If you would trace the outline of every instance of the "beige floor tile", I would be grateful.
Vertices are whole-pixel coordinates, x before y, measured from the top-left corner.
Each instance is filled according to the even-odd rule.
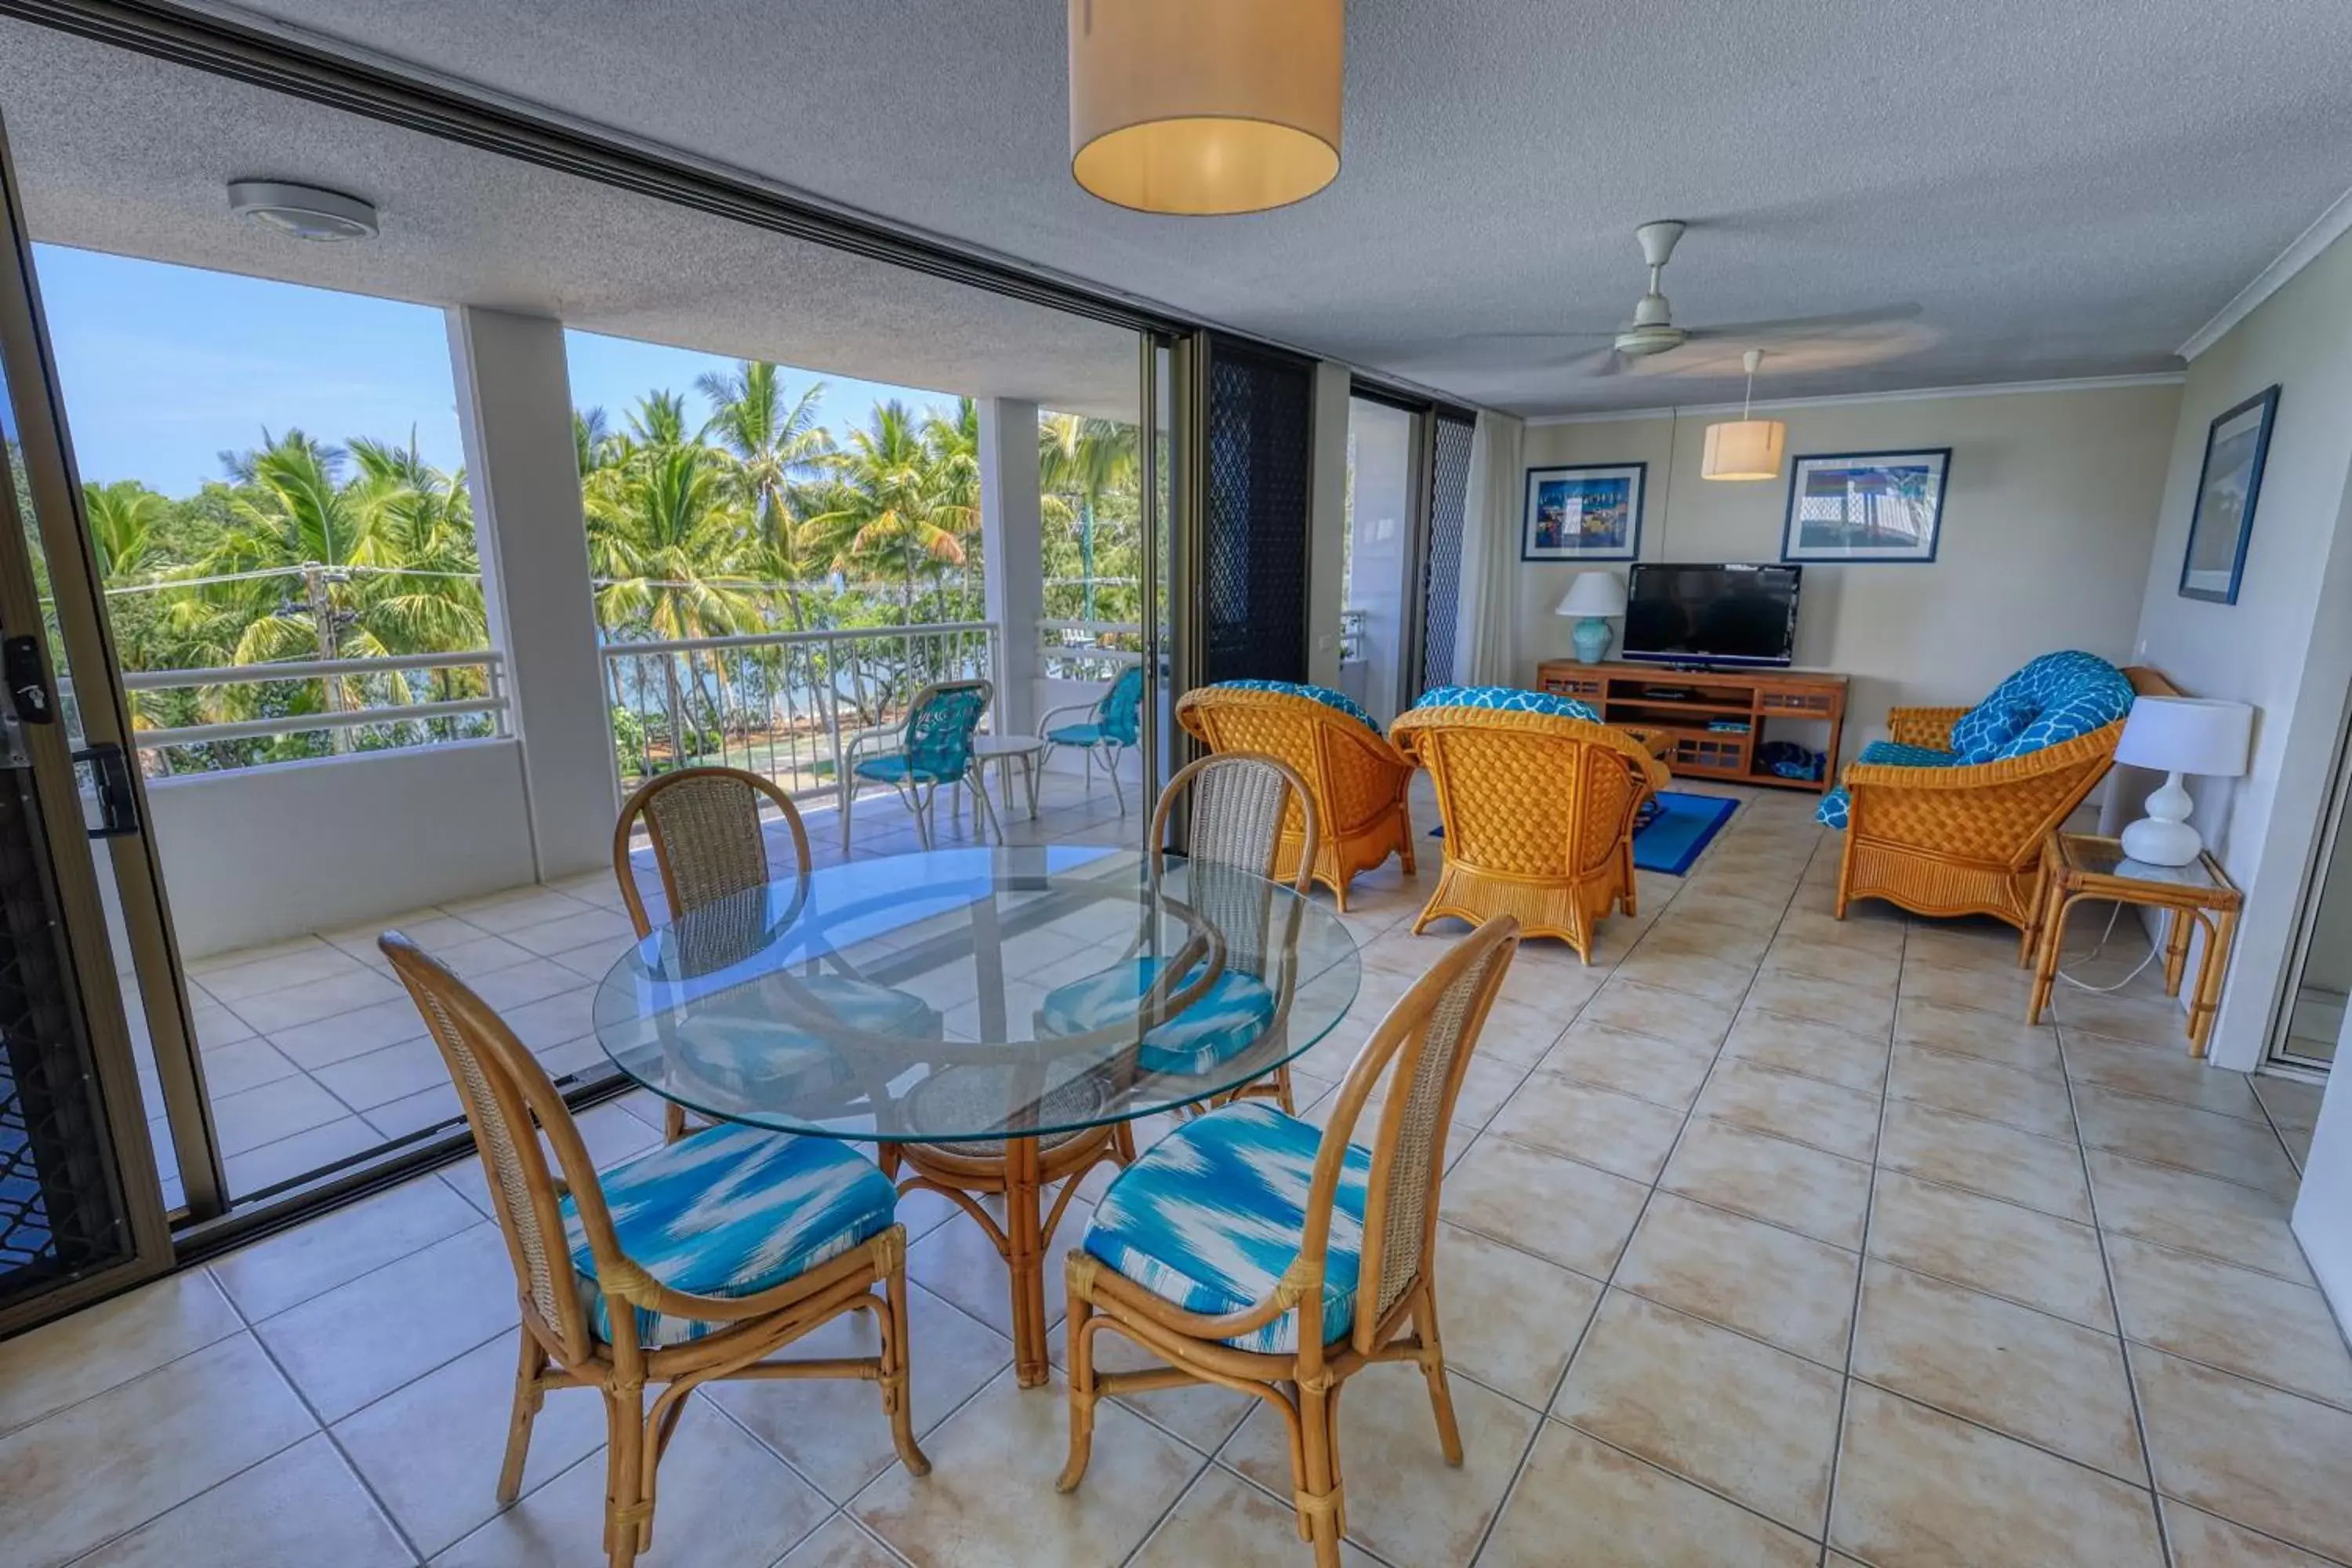
[[[192,990],[190,1017],[200,1050],[208,1052],[257,1037],[256,1032],[225,1005]]]
[[[1948,1184],[1965,1187],[2088,1224],[2092,1218],[2080,1150],[2071,1142],[2044,1138],[2009,1126],[1895,1099],[1887,1103],[1879,1158],[1882,1165]]]
[[[1615,1265],[1648,1196],[1646,1185],[1584,1163],[1495,1136],[1483,1136],[1448,1173],[1442,1191],[1442,1214],[1446,1220],[1600,1279]]]
[[[583,977],[575,972],[548,959],[535,958],[480,977],[469,984],[484,1001],[503,1014],[582,987]]]
[[[259,1564],[333,1564],[335,1568],[384,1568],[414,1563],[409,1551],[326,1437],[313,1436],[229,1479],[81,1560],[86,1568],[251,1568]]]
[[[504,1453],[519,1350],[520,1333],[497,1337],[334,1424],[333,1434],[367,1483],[421,1552],[429,1557],[461,1540],[498,1512],[495,1489]],[[593,1389],[551,1391],[534,1424],[523,1481],[526,1491],[547,1483],[600,1447],[607,1436],[603,1401]]]
[[[2331,1568],[2326,1560],[2171,1500],[2164,1498],[2159,1503],[2175,1568]]]
[[[251,1245],[214,1262],[211,1272],[247,1318],[257,1321],[479,1222],[481,1215],[436,1179],[425,1176]]]
[[[518,1321],[515,1274],[507,1245],[496,1226],[483,1223],[320,1294],[258,1325],[256,1332],[323,1419],[332,1422],[474,1347]],[[357,1324],[383,1324],[383,1332],[354,1332]]]
[[[296,1076],[232,1094],[213,1097],[212,1105],[215,1127],[221,1154],[226,1159],[347,1116],[350,1109],[308,1076]]]
[[[1903,998],[1996,1014],[2019,1022],[2026,1017],[2033,979],[2031,970],[1985,966],[1956,967],[1924,958],[1906,958],[1902,969],[1901,988]]]
[[[1449,1367],[1536,1408],[1549,1403],[1602,1290],[1599,1282],[1456,1226],[1440,1224],[1437,1270],[1440,1329]]]
[[[1579,1084],[1542,1072],[1533,1073],[1489,1123],[1489,1131],[1645,1183],[1654,1180],[1685,1120],[1681,1113],[1632,1097]]]
[[[443,908],[476,927],[500,934],[582,912],[594,906],[574,897],[546,888],[516,889],[446,904]]]
[[[1594,997],[1580,1018],[1678,1043],[1714,1046],[1726,1035],[1737,1008],[1729,1004],[1613,977]]]
[[[233,1008],[247,998],[356,974],[362,967],[358,959],[312,937],[292,951],[225,967],[205,969],[199,979],[207,994]]]
[[[845,1514],[834,1516],[786,1555],[777,1568],[901,1568],[900,1560]]]
[[[2059,1079],[2064,1075],[2054,1025],[2028,1025],[2017,1016],[1947,1005],[1905,995],[1897,1005],[1894,1028],[1894,1039],[1980,1058]]]
[[[438,1046],[430,1037],[404,1042],[315,1069],[314,1079],[345,1105],[362,1113],[432,1089],[451,1087],[450,1073]]]
[[[1911,926],[1905,949],[1906,960],[1919,959],[1952,967],[1994,970],[2017,970],[2020,937],[2014,929],[1989,921],[1918,921]]]
[[[2271,1274],[2302,1285],[2314,1280],[2289,1223],[2292,1203],[2277,1195],[2216,1178],[2093,1150],[2086,1153],[2101,1226],[2113,1234],[2124,1234]]]
[[[1543,1069],[1586,1084],[1635,1096],[1677,1110],[1686,1110],[1702,1086],[1717,1053],[1716,1046],[1695,1042],[1671,1042],[1588,1021],[1578,1021],[1563,1034],[1540,1064]]]
[[[1573,1015],[1573,1010],[1499,999],[1489,1010],[1476,1046],[1476,1059],[1530,1068],[1542,1060]]]
[[[328,1018],[280,1030],[270,1037],[274,1047],[302,1068],[312,1070],[407,1040],[426,1038],[426,1027],[413,1000],[404,994]]]
[[[2343,1407],[2352,1408],[2352,1361],[2326,1299],[2318,1289],[2116,1235],[2105,1242],[2125,1334],[2143,1343]]]
[[[2248,1079],[2270,1120],[2281,1129],[2309,1130],[2315,1128],[2324,1092],[2322,1086],[2278,1076],[2264,1074]]]
[[[2165,1101],[2122,1094],[2093,1085],[2079,1086],[2074,1100],[2084,1145],[2233,1181],[2291,1198],[2300,1182],[2277,1137],[2268,1127]]]
[[[206,1094],[217,1100],[290,1077],[302,1069],[265,1038],[254,1037],[228,1045],[200,1050]],[[157,1103],[151,1094],[149,1103]]]
[[[238,1016],[258,1032],[274,1037],[305,1025],[386,1001],[407,999],[395,983],[372,969],[346,958],[351,971],[285,989],[239,998],[229,1005]]]
[[[2250,1076],[2192,1059],[2176,1046],[2158,1046],[2108,1039],[2093,1034],[2061,1028],[2062,1047],[2071,1077],[2077,1080],[2127,1093],[2172,1101],[2250,1121],[2263,1121],[2263,1110],[2252,1088]]]
[[[1851,918],[1843,921],[1826,915],[1794,910],[1782,921],[1777,939],[1811,944],[1846,947],[1901,959],[1905,950],[1905,931],[1900,921],[1883,921]],[[1829,878],[1834,881],[1833,867]]]
[[[2139,1395],[2158,1491],[2309,1551],[2352,1562],[2352,1493],[2346,1487],[2347,1456],[2352,1456],[2352,1414],[2134,1344],[2127,1352]]]
[[[1200,1475],[1137,1555],[1129,1560],[1129,1568],[1199,1568],[1202,1564],[1217,1564],[1221,1568],[1293,1568],[1307,1557],[1308,1549],[1297,1538],[1294,1510],[1221,1466],[1212,1466]],[[1341,1568],[1376,1568],[1374,1561],[1350,1543],[1341,1542]]]
[[[1889,998],[1895,993],[1902,966],[1898,957],[1853,946],[1813,942],[1783,932],[1766,952],[1762,966],[1765,973],[1787,973]]]
[[[1877,1141],[1880,1103],[1877,1097],[1817,1079],[1761,1067],[1743,1058],[1727,1057],[1719,1062],[1695,1106],[1697,1114],[1771,1133],[1851,1159],[1869,1160]]]
[[[1115,1403],[1098,1405],[1090,1465],[1080,1488],[1065,1497],[1053,1485],[1068,1452],[1067,1394],[1058,1376],[1049,1386],[1022,1391],[1008,1369],[937,1429],[924,1444],[934,1471],[919,1479],[895,1467],[858,1496],[850,1512],[917,1568],[1074,1568],[1124,1561],[1202,1470],[1207,1460]]]
[[[1465,1460],[1457,1469],[1444,1461],[1425,1380],[1411,1363],[1379,1363],[1349,1379],[1339,1401],[1339,1463],[1344,1480],[1349,1537],[1384,1561],[1423,1568],[1465,1568],[1495,1517],[1540,1419],[1534,1413],[1463,1377],[1450,1382]],[[1220,1458],[1252,1481],[1280,1497],[1292,1493],[1286,1438],[1279,1416],[1260,1406],[1226,1447]]]
[[[1882,992],[1865,989],[1845,981],[1822,978],[1788,969],[1765,969],[1747,998],[1749,1005],[1864,1034],[1885,1037],[1892,1028],[1895,999],[1892,986]]]
[[[1225,1388],[1199,1384],[1121,1395],[1118,1402],[1204,1456],[1216,1452],[1257,1405],[1253,1396]],[[1097,1368],[1105,1372],[1150,1370],[1166,1366],[1165,1361],[1119,1334],[1105,1330],[1095,1336]],[[1056,1369],[1066,1373],[1067,1335],[1060,1332],[1049,1341],[1049,1355]]]
[[[1596,1437],[1714,1489],[1809,1536],[1819,1538],[1828,1498],[1841,1377],[1795,1356],[1625,1293],[1610,1292],[1573,1363],[1551,1413]]]
[[[1841,1371],[1845,1365],[1859,1259],[1854,1254],[1778,1227],[1662,1193],[1650,1205],[1612,1279],[1616,1286],[1719,1325],[1732,1328]]]
[[[2188,1016],[2180,1000],[2158,996],[2093,993],[2061,985],[2053,993],[2053,1005],[2059,1024],[2107,1037],[2186,1050]]]
[[[583,979],[572,991],[559,993],[502,1012],[502,1017],[522,1044],[536,1050],[593,1034],[594,986]]]
[[[1905,1043],[1894,1047],[1887,1093],[1901,1099],[2071,1142],[2075,1132],[2066,1082],[1984,1059]]]
[[[1591,1000],[1608,976],[1604,963],[1615,962],[1612,955],[1622,951],[1622,942],[1612,946],[1612,933],[1625,922],[1616,921],[1604,926],[1601,946],[1596,948],[1594,964],[1585,965],[1571,953],[1552,953],[1549,949],[1522,944],[1498,994],[1497,1005],[1528,1011],[1554,1022],[1554,1031]]]
[[[359,1117],[346,1116],[224,1160],[230,1194],[244,1198],[349,1156],[373,1150],[383,1142],[382,1135]]]
[[[959,1215],[955,1220],[937,1227],[908,1248],[908,1277],[1009,1339],[1013,1329],[1007,1266],[988,1237],[968,1215]],[[1066,1285],[1059,1259],[1069,1250],[1079,1247],[1094,1210],[1083,1197],[1073,1199],[1046,1251],[1044,1293],[1049,1335],[1056,1339],[1066,1307]],[[1054,1197],[1049,1192],[1043,1200],[1048,1213]]]
[[[845,1502],[898,1460],[877,1388],[869,1383],[843,1379],[720,1382],[706,1385],[706,1394],[836,1502]],[[924,1289],[909,1289],[912,1410],[919,1438],[1011,1363],[1011,1342]],[[870,1313],[844,1316],[782,1350],[779,1359],[871,1356],[879,1352],[878,1330]],[[1058,1358],[1064,1347],[1056,1335],[1052,1350]]]
[[[1675,902],[1678,914],[1706,920],[1754,932],[1771,933],[1786,911],[1786,894],[1750,898],[1722,889],[1690,887]]]
[[[820,1494],[722,1415],[707,1406],[688,1407],[659,1467],[654,1551],[639,1560],[648,1568],[690,1564],[694,1568],[768,1568],[820,1524],[831,1510]],[[601,1448],[501,1512],[436,1559],[436,1568],[573,1568],[600,1561],[605,1484],[605,1458]]]
[[[2121,1343],[2113,1337],[2021,1306],[1874,1260],[1865,1271],[1852,1373],[1914,1400],[2041,1446],[2142,1488],[2148,1482]]]
[[[1816,1548],[1803,1538],[1662,1470],[1554,1421],[1547,1424],[1479,1561],[1483,1568],[1552,1568],[1570,1561],[1615,1564],[1674,1564],[1680,1568],[1800,1568],[1815,1563]]]
[[[2147,1492],[2033,1447],[1863,1384],[1851,1389],[1842,1448],[1831,1543],[1871,1563],[1969,1563],[1990,1568],[2045,1568],[2060,1563],[2084,1568],[2164,1568],[2152,1497]]]
[[[1847,1248],[1860,1247],[1870,1198],[1871,1167],[1805,1145],[1702,1117],[1692,1121],[1664,1173],[1659,1185],[1717,1206],[1750,1215]]]
[[[1770,929],[1731,925],[1670,910],[1655,921],[1634,950],[1634,956],[1654,958],[1683,956],[1705,958],[1747,969],[1752,974],[1772,941]]]
[[[236,1310],[204,1270],[193,1270],[164,1279],[0,1342],[0,1433],[17,1428],[237,1333],[243,1325]]]
[[[0,1439],[0,1533],[11,1568],[52,1568],[188,1500],[216,1483],[313,1434],[317,1426],[251,1336],[240,1334],[212,1344]]]
[[[1744,1058],[1760,1065],[1814,1078],[1874,1095],[1884,1089],[1889,1049],[1885,1037],[1857,1034],[1819,1022],[1751,1007],[1740,1014],[1723,1047],[1726,1055]]]
[[[1919,1272],[2034,1307],[2110,1334],[2117,1331],[2097,1237],[2090,1227],[1998,1200],[1883,1171],[1879,1174],[1868,1239],[1868,1252]]]
[[[1750,965],[1700,954],[1665,950],[1654,951],[1645,946],[1633,953],[1616,970],[1617,978],[1737,1005],[1756,980],[1756,969]]]

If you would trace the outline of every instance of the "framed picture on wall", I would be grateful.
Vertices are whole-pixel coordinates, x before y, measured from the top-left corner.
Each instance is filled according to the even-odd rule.
[[[2276,384],[2217,416],[2211,423],[2196,493],[2179,591],[2180,596],[2230,605],[2237,601],[2280,391]]]
[[[1521,560],[1538,562],[1631,561],[1636,559],[1645,493],[1646,462],[1615,465],[1563,465],[1528,468]]]
[[[1789,563],[1931,563],[1936,559],[1950,448],[1797,457],[1792,469],[1780,559]]]

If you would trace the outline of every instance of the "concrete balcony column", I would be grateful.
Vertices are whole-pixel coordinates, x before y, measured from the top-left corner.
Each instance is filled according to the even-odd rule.
[[[562,323],[469,306],[447,311],[450,350],[492,642],[504,654],[510,722],[519,739],[534,862],[541,880],[607,866],[619,803],[617,775],[590,575]]]
[[[979,402],[979,445],[986,616],[1002,629],[995,644],[996,708],[992,726],[998,733],[1032,734],[1038,710],[1035,691],[1040,672],[1038,621],[1044,614],[1038,404],[1031,401],[992,397]]]

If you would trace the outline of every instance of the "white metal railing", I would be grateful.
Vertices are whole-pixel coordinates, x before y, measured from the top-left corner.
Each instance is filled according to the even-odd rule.
[[[862,730],[899,721],[915,692],[936,680],[995,677],[995,623],[968,621],[604,644],[602,656],[623,787],[679,766],[716,763],[761,773],[797,796],[832,790],[845,739]]]
[[[1046,617],[1039,621],[1039,673],[1047,679],[1078,681],[1106,681],[1115,679],[1127,666],[1139,662],[1142,657],[1142,628],[1139,623]]]
[[[509,734],[501,653],[488,648],[455,652],[123,672],[121,679],[131,700],[134,744],[152,773],[219,772],[320,755],[428,745]],[[159,699],[174,692],[193,694],[194,700],[173,703]],[[70,680],[59,683],[62,699],[74,700]],[[225,715],[179,722],[184,713]],[[315,737],[310,746],[284,742]]]

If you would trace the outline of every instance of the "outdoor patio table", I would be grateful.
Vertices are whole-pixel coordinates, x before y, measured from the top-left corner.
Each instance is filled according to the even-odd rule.
[[[1216,1099],[1314,1047],[1353,1004],[1360,971],[1355,943],[1335,913],[1284,886],[1222,868],[1193,877],[1176,860],[1155,884],[1147,858],[1132,849],[1064,845],[950,849],[856,860],[747,890],[660,928],[627,951],[601,982],[593,1009],[596,1037],[620,1070],[654,1093],[711,1119],[884,1146],[939,1145],[1004,1162],[1004,1233],[1018,1377],[1034,1386],[1048,1377],[1044,1280],[1053,1221],[1041,1213],[1040,1144]],[[1135,983],[1088,985],[1081,1016],[1045,1003],[1061,986],[1115,972]],[[1256,999],[1237,1032],[1230,1021],[1237,988]]]

